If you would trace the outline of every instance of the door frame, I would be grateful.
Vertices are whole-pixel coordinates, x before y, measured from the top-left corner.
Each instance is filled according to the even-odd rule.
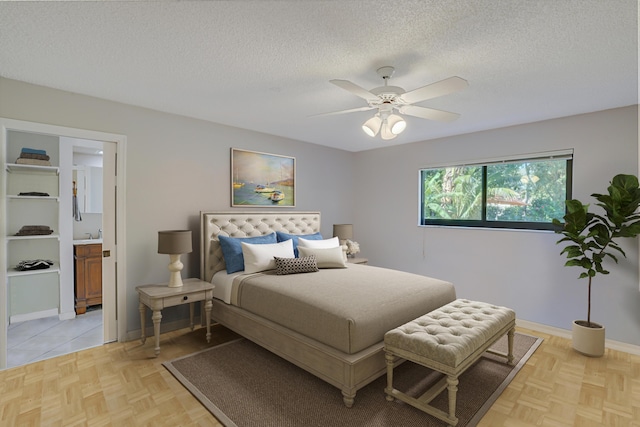
[[[125,184],[127,135],[116,134],[12,119],[0,118],[0,166],[7,163],[6,155],[7,131],[15,131],[35,133],[65,137],[111,142],[116,143],[116,203],[115,214],[116,218],[115,247],[110,249],[115,256],[116,266],[116,305],[115,310],[110,310],[111,315],[115,315],[117,328],[115,339],[122,343],[126,337],[126,214],[126,188]],[[6,234],[5,221],[0,221],[0,314],[0,369],[5,369],[7,365],[7,332],[8,324],[6,315],[8,306],[7,295]],[[6,212],[6,188],[4,184],[0,186],[0,212]],[[114,338],[105,336],[104,341],[109,341]]]

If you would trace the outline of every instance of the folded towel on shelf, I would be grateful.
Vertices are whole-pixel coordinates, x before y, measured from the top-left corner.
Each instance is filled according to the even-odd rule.
[[[19,194],[18,192],[18,196],[32,196],[45,197],[49,197],[50,195],[49,193],[43,192],[20,192]]]
[[[32,165],[43,166],[51,166],[51,162],[46,160],[35,159],[25,158],[20,158],[16,159],[16,164]]]
[[[50,160],[50,156],[43,154],[25,153],[21,153],[19,157],[19,158],[34,159],[44,160],[48,161]]]
[[[46,150],[29,148],[28,147],[24,147],[21,149],[21,153],[36,154],[47,155],[47,154]]]
[[[28,260],[20,261],[16,267],[16,270],[21,271],[26,271],[35,270],[46,269],[50,268],[54,263],[50,260],[36,259],[38,260]]]
[[[49,226],[41,225],[28,225],[21,227],[20,231],[15,236],[24,236],[45,235],[49,235],[53,233],[53,230]]]
[[[50,230],[50,227],[46,225],[26,225],[22,227],[21,228],[21,229],[26,230]]]

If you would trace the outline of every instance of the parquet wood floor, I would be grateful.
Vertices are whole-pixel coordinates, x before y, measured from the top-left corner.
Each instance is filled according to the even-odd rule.
[[[0,372],[0,426],[201,426],[221,426],[213,417],[160,363],[233,339],[237,336],[221,326],[213,326],[211,344],[206,344],[204,328],[191,332],[189,328],[161,335],[161,355],[155,359],[152,338],[144,346],[138,341],[110,344]],[[480,427],[513,426],[622,426],[640,427],[640,356],[610,350],[601,358],[587,358],[576,353],[571,349],[569,340],[519,328],[521,332],[542,336],[545,340],[480,423]]]

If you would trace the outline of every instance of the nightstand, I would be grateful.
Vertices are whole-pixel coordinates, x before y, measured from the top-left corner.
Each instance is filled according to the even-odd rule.
[[[144,345],[146,339],[145,322],[146,306],[153,311],[152,319],[154,324],[155,350],[155,355],[158,356],[160,352],[160,325],[162,316],[161,312],[163,308],[186,304],[190,304],[190,326],[192,331],[194,328],[194,302],[205,301],[206,324],[207,332],[206,337],[208,343],[211,338],[210,325],[214,284],[194,278],[183,280],[183,287],[169,288],[168,283],[160,284],[145,285],[136,287],[139,297],[139,308],[141,319],[141,340]]]
[[[351,258],[352,257],[347,257],[347,261],[348,263],[359,264],[368,264],[368,259],[366,258],[361,258],[357,257]]]

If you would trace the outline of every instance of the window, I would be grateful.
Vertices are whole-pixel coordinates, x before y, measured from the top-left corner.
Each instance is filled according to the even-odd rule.
[[[516,159],[512,158],[465,165],[454,165],[420,170],[420,217],[421,225],[435,225],[498,228],[553,230],[552,218],[562,218],[565,213],[565,201],[571,197],[572,152],[561,152]]]

